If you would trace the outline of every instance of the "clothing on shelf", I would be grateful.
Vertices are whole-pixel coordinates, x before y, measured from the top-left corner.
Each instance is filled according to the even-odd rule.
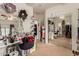
[[[34,28],[34,35],[37,35],[37,25],[35,23]]]

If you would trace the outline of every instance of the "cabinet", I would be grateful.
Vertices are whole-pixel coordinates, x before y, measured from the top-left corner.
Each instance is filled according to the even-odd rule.
[[[14,51],[10,51],[10,50],[13,50],[9,48],[12,48],[13,45],[17,46],[17,44],[19,43],[19,41],[17,41],[13,43],[9,43],[7,45],[4,44],[4,45],[0,45],[0,56],[3,56],[9,53],[11,56],[16,55],[16,56],[18,55],[18,51],[16,51],[14,50]],[[7,49],[8,48],[8,49]],[[9,51],[10,51],[10,52]]]

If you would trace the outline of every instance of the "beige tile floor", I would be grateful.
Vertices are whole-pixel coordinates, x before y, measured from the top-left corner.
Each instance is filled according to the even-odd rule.
[[[72,50],[59,46],[52,43],[46,44],[38,42],[37,43],[37,47],[36,51],[32,52],[34,53],[29,54],[29,56],[73,56],[72,51]]]
[[[72,45],[71,42],[72,44],[72,39],[70,39],[63,37],[58,37],[57,39],[49,40],[49,42],[58,46],[60,46],[71,50],[72,49]]]

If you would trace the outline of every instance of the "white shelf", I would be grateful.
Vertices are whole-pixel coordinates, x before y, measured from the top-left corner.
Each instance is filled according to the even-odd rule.
[[[21,41],[15,41],[17,42],[6,44],[8,45],[4,45],[0,46],[0,48],[5,48],[3,47],[11,46],[11,45],[19,43]]]

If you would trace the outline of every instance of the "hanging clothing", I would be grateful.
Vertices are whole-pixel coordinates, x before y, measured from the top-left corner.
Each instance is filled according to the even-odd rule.
[[[66,25],[65,28],[66,28],[65,31],[65,37],[69,38],[73,37],[72,36],[71,30],[72,31],[71,25]]]

